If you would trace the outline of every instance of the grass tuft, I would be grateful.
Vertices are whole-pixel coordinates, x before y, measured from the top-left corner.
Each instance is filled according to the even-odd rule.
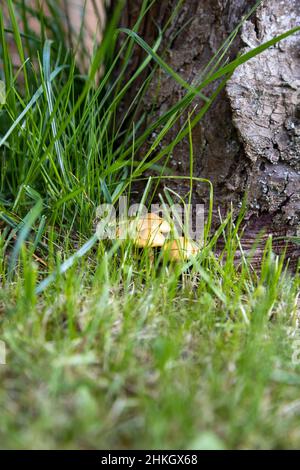
[[[300,377],[297,343],[299,308],[298,298],[300,281],[299,269],[291,275],[284,262],[284,255],[274,256],[271,237],[266,243],[260,271],[254,270],[252,264],[254,249],[244,253],[241,244],[246,203],[236,221],[230,212],[212,232],[213,189],[212,182],[193,176],[192,132],[195,126],[208,110],[236,68],[299,29],[292,30],[227,63],[228,50],[243,23],[254,10],[244,17],[217,52],[195,83],[187,83],[166,62],[161,47],[164,31],[158,31],[154,44],[147,44],[140,33],[143,18],[154,2],[144,1],[137,21],[132,30],[118,28],[123,2],[118,2],[106,26],[101,44],[96,44],[88,73],[83,74],[67,44],[68,33],[63,25],[58,2],[46,0],[50,16],[23,1],[15,2],[8,0],[8,19],[0,9],[0,79],[6,82],[6,99],[0,110],[0,337],[7,349],[7,365],[0,365],[1,448],[97,449],[160,448],[297,448],[300,438],[298,389]],[[122,195],[130,196],[132,183],[145,180],[144,173],[149,168],[158,174],[147,180],[142,201],[147,202],[157,185],[173,179],[186,180],[190,190],[182,203],[189,204],[195,181],[207,187],[207,210],[202,249],[194,259],[180,263],[168,263],[159,253],[153,261],[148,250],[140,251],[128,241],[123,243],[97,239],[94,224],[97,206],[103,203],[117,203]],[[184,97],[159,117],[146,116],[151,125],[145,126],[143,99],[153,76],[159,69],[168,74],[186,91]],[[180,176],[168,175],[168,157],[182,138],[190,141],[190,175]],[[120,107],[146,70],[147,75],[128,107],[120,118]],[[135,73],[127,79],[128,67],[138,46],[144,55]],[[179,119],[183,123],[180,131],[168,145],[161,145]],[[192,113],[193,99],[201,93],[203,106]],[[171,203],[177,195],[165,186],[165,203]],[[29,16],[41,26],[39,34],[29,28]],[[156,136],[141,159],[140,152],[154,132]],[[216,87],[209,96],[206,87],[215,81]]]

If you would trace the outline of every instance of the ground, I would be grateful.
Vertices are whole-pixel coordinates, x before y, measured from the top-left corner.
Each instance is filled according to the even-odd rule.
[[[298,319],[299,268],[290,269],[284,250],[277,256],[272,251],[273,238],[267,239],[259,268],[252,263],[255,250],[244,252],[241,246],[243,223],[247,210],[246,199],[237,219],[231,212],[221,217],[219,229],[212,229],[213,187],[209,181],[193,177],[193,128],[215,99],[216,94],[207,98],[199,113],[183,121],[182,114],[193,102],[195,92],[156,53],[161,37],[151,48],[140,41],[132,31],[117,31],[121,8],[116,8],[110,18],[100,46],[96,48],[88,74],[81,73],[75,58],[67,48],[60,15],[51,10],[51,20],[23,5],[20,11],[8,0],[9,26],[4,25],[0,9],[1,80],[5,81],[6,94],[0,105],[0,374],[0,447],[23,449],[93,449],[170,448],[191,449],[214,448],[298,448],[300,440],[300,355]],[[149,202],[158,182],[165,187],[164,200],[170,204],[177,196],[168,190],[168,180],[175,177],[168,165],[160,166],[161,156],[169,157],[182,139],[189,143],[190,174],[185,176],[186,204],[191,198],[195,181],[205,187],[205,229],[200,252],[189,261],[170,262],[158,252],[137,249],[130,241],[120,242],[96,239],[95,234],[96,207],[101,203],[117,204],[121,195],[131,195],[131,188],[149,169],[157,175],[146,181],[140,196],[142,201]],[[143,96],[152,74],[166,72],[186,90],[184,97],[145,128],[140,109]],[[226,44],[220,50],[218,77],[223,77],[219,92],[243,57],[223,67],[228,48]],[[137,40],[145,55],[135,75],[127,81],[126,70],[132,59]],[[180,131],[166,148],[162,144],[162,138],[180,121]],[[41,24],[40,35],[27,29],[29,14]],[[135,81],[150,63],[150,77],[137,88]],[[133,88],[135,97],[128,108],[122,108],[124,95]],[[151,148],[141,155],[151,141]],[[121,34],[121,45],[116,39]]]
[[[287,273],[282,277],[277,262],[266,262],[264,279],[247,273],[246,267],[237,272],[230,261],[223,266],[213,254],[209,255],[210,279],[207,283],[196,273],[183,276],[167,267],[156,272],[139,259],[134,266],[128,252],[121,267],[118,259],[110,260],[100,251],[58,280],[40,297],[34,293],[36,270],[24,255],[24,273],[15,283],[6,283],[1,290],[1,337],[7,345],[7,364],[0,366],[1,382],[1,413],[0,440],[2,448],[79,448],[83,449],[112,448],[299,448],[299,406],[300,362],[297,358],[296,296],[300,279]]]

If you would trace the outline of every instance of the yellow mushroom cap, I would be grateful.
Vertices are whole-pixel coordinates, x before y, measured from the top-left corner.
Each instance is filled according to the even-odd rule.
[[[189,239],[185,237],[179,237],[179,238],[172,240],[167,241],[163,246],[164,252],[166,252],[171,260],[178,261],[182,260],[186,260],[195,255],[196,255],[199,250],[199,248],[196,243]]]
[[[169,232],[171,228],[167,221],[166,221],[154,213],[149,213],[144,216],[141,216],[133,220],[130,225],[130,236],[133,240],[136,245],[140,247],[162,247],[165,241],[165,237],[164,234]]]
[[[170,233],[171,228],[168,222],[160,217],[155,213],[148,213],[148,214],[139,216],[130,221],[126,221],[122,224],[120,223],[117,229],[117,237],[132,239],[135,245],[139,247],[162,247],[165,241],[165,237],[164,234]]]
[[[149,213],[145,215],[139,217],[133,222],[136,223],[137,231],[139,232],[145,230],[151,231],[158,230],[163,233],[169,233],[171,230],[170,224],[165,220],[159,216],[155,213]]]
[[[163,234],[158,230],[152,232],[146,229],[139,232],[137,234],[136,238],[134,239],[134,243],[139,247],[161,247],[163,246],[165,242],[165,238]]]

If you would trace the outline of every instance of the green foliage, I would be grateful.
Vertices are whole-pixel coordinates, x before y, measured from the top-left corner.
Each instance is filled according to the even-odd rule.
[[[68,48],[57,1],[46,0],[51,19],[22,0],[15,2],[7,1],[10,25],[6,27],[0,9],[0,78],[6,83],[6,99],[0,110],[0,337],[7,346],[7,366],[0,365],[0,403],[1,409],[0,446],[4,448],[196,448],[299,447],[299,407],[297,388],[300,370],[292,361],[293,342],[287,335],[286,326],[294,330],[298,312],[299,270],[293,276],[284,268],[283,256],[277,257],[272,253],[272,239],[267,242],[259,274],[252,269],[251,256],[243,252],[240,239],[245,206],[235,224],[230,212],[215,233],[211,231],[213,188],[210,182],[193,176],[193,150],[190,144],[190,174],[179,178],[168,174],[167,161],[176,144],[187,137],[191,145],[193,128],[209,109],[230,76],[238,66],[296,31],[291,31],[227,63],[227,52],[246,16],[217,52],[194,85],[185,82],[166,62],[160,47],[164,31],[158,31],[154,45],[146,44],[140,35],[140,25],[152,2],[144,1],[137,23],[131,31],[117,28],[123,3],[119,1],[107,25],[102,43],[95,48],[88,73],[84,75],[78,70],[74,56]],[[155,185],[168,179],[185,179],[190,183],[189,202],[194,182],[206,185],[208,214],[205,227],[203,248],[193,261],[169,265],[159,254],[152,264],[147,250],[141,253],[129,243],[98,241],[94,233],[95,208],[102,202],[117,202],[121,194],[130,194],[131,186],[149,167],[159,175],[147,181],[144,200]],[[183,98],[159,117],[145,116],[141,102],[152,77],[160,68],[186,90]],[[162,145],[173,127],[190,108],[196,95],[203,96],[203,108],[189,114],[180,131],[168,145]],[[150,65],[151,70],[120,119],[122,104],[136,86],[136,81]],[[144,54],[140,65],[132,76],[128,78],[128,67],[138,46]],[[37,20],[41,28],[40,36],[29,29],[29,15]],[[12,62],[11,40],[19,57],[19,65]],[[143,158],[137,158],[144,143],[150,144]],[[206,87],[214,81],[215,89],[209,97]],[[221,252],[216,249],[220,238],[225,246]],[[239,250],[240,263],[234,262]]]

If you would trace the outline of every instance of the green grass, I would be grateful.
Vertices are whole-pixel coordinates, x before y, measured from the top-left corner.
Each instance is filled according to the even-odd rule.
[[[7,366],[0,365],[0,444],[3,448],[298,448],[300,438],[300,408],[299,401],[300,367],[293,360],[297,351],[297,298],[300,282],[299,270],[291,274],[283,263],[284,255],[277,257],[272,253],[272,240],[268,239],[260,273],[251,268],[251,254],[243,254],[239,263],[234,263],[235,253],[239,250],[244,208],[235,224],[230,213],[215,233],[211,229],[213,189],[206,180],[208,216],[206,221],[204,245],[198,256],[189,263],[170,264],[158,256],[151,264],[148,251],[140,253],[131,245],[98,241],[94,235],[95,208],[102,202],[117,202],[121,195],[130,194],[131,185],[150,167],[159,174],[148,182],[144,195],[145,201],[158,182],[167,182],[169,156],[179,141],[191,138],[194,127],[207,111],[235,68],[287,36],[290,32],[228,63],[227,52],[242,22],[214,56],[197,83],[188,84],[167,65],[159,48],[164,31],[159,31],[155,45],[146,44],[139,34],[140,23],[150,4],[145,0],[134,31],[117,30],[121,2],[108,23],[102,44],[95,50],[89,73],[83,77],[66,45],[65,36],[55,2],[48,0],[51,22],[39,11],[30,10],[24,1],[8,3],[11,24],[5,24],[0,14],[0,79],[5,79],[7,91],[6,103],[0,110],[0,337],[7,347]],[[159,67],[187,90],[184,98],[145,128],[142,98]],[[179,133],[168,145],[162,145],[164,138],[199,93],[203,93],[203,106],[196,114],[190,112]],[[141,73],[150,66],[149,73],[130,106],[120,117],[121,104]],[[137,46],[144,50],[143,61],[132,78],[126,78],[126,71]],[[38,37],[28,29],[26,17],[35,14],[41,25],[42,35]],[[190,187],[185,202],[190,200],[193,183],[193,151],[190,147]],[[11,62],[11,41],[19,55],[19,67]],[[215,93],[206,96],[206,86],[216,80]],[[146,143],[151,144],[141,160],[138,152]],[[220,254],[216,247],[220,238],[226,247]],[[99,84],[95,78],[100,67],[104,71]],[[24,30],[19,29],[19,16],[25,23]],[[166,203],[172,195],[165,191]]]

